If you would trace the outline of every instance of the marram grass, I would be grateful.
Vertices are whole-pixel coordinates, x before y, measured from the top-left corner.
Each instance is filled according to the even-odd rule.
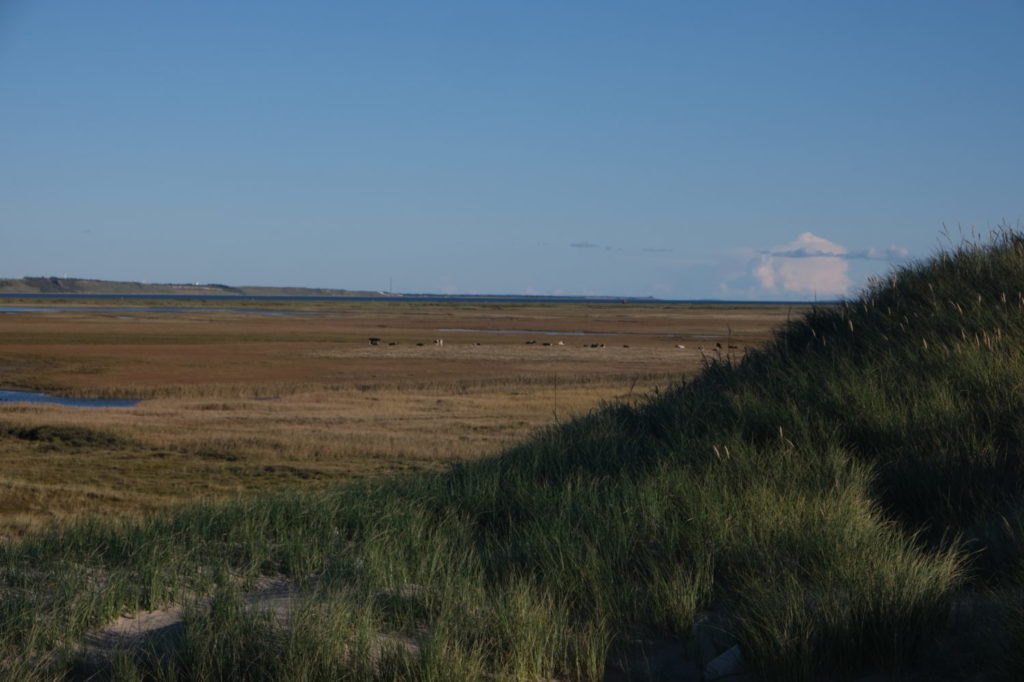
[[[873,672],[926,674],[937,666],[952,680],[981,673],[1013,679],[1023,674],[1024,586],[1021,448],[1024,426],[1024,237],[1008,230],[986,244],[963,244],[928,261],[899,268],[849,302],[814,310],[780,330],[768,346],[737,361],[713,359],[698,377],[627,406],[612,406],[549,430],[493,459],[458,466],[450,472],[178,508],[135,523],[87,520],[0,547],[0,674],[14,680],[90,676],[128,680],[599,680],[616,643],[640,639],[688,641],[694,624],[713,616],[762,680],[852,679]],[[142,648],[87,664],[79,646],[86,634],[122,612],[175,603],[188,605],[183,629],[173,646]],[[294,579],[304,602],[282,621],[241,607],[245,591],[260,575]],[[966,625],[952,626],[965,612],[974,614]]]

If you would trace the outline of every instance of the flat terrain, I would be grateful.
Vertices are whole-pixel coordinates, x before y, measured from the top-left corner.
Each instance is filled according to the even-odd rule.
[[[195,309],[172,312],[136,309],[150,305],[136,300],[118,310],[98,310],[112,304],[105,300],[62,312],[0,312],[0,388],[38,389],[66,396],[141,399],[136,407],[94,409],[23,403],[0,403],[0,536],[14,536],[47,520],[89,513],[124,515],[183,500],[295,486],[315,486],[350,478],[443,467],[458,461],[494,454],[540,428],[588,411],[605,402],[627,400],[679,380],[700,368],[703,355],[739,353],[764,341],[772,329],[800,311],[781,305],[531,304],[395,302],[191,302]],[[38,301],[2,301],[3,306],[40,306]]]

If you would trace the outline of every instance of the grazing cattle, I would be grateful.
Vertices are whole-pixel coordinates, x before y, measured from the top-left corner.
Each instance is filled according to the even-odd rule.
[[[424,343],[420,342],[419,341],[416,345],[419,347],[425,346],[424,345]]]
[[[558,347],[559,346],[564,346],[564,341],[561,341],[561,340],[557,342]]]
[[[390,342],[389,341],[388,346],[395,346],[399,345],[399,342]]]
[[[677,344],[676,347],[678,349],[684,349],[686,348],[685,345],[681,344]]]
[[[381,339],[378,337],[371,337],[368,339],[369,345],[375,346],[380,344]]]
[[[543,345],[542,346],[548,347],[552,345],[551,344],[550,342],[545,342],[541,344]]]
[[[439,346],[443,346],[444,342],[443,339],[435,339],[434,342],[434,344]]]
[[[535,340],[529,340],[525,342],[527,346],[528,345],[533,345],[537,343]]]
[[[627,344],[623,344],[622,348],[627,348],[627,350],[630,346]]]

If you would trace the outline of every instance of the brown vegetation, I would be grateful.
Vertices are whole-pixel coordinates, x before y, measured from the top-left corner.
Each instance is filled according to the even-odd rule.
[[[288,304],[288,315],[199,310],[178,313],[123,310],[0,314],[0,386],[46,390],[69,396],[139,398],[134,408],[89,409],[21,403],[0,404],[0,536],[16,534],[47,519],[61,519],[87,512],[126,515],[185,499],[229,495],[293,485],[314,486],[348,478],[441,467],[498,452],[538,428],[587,411],[604,402],[626,399],[678,380],[700,367],[703,353],[712,354],[759,344],[790,312],[786,307],[589,304],[466,304],[388,302]],[[380,337],[380,346],[369,346],[368,337]]]

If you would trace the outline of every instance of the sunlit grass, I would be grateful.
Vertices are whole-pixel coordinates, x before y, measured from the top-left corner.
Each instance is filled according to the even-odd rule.
[[[930,261],[904,267],[843,306],[816,309],[782,329],[767,347],[740,358],[711,359],[699,377],[550,426],[494,457],[457,464],[452,470],[173,508],[144,519],[117,522],[89,519],[41,532],[0,549],[0,646],[13,674],[45,678],[87,665],[75,643],[122,611],[173,603],[190,605],[170,654],[152,645],[93,663],[101,673],[128,679],[599,680],[607,666],[645,643],[672,641],[698,671],[716,655],[737,645],[756,680],[856,679],[872,673],[958,679],[982,675],[1019,679],[1021,628],[1021,415],[1024,397],[1024,239],[1008,232],[989,245],[965,244]],[[288,580],[300,591],[303,606],[280,618],[244,606],[246,590],[264,575]]]

